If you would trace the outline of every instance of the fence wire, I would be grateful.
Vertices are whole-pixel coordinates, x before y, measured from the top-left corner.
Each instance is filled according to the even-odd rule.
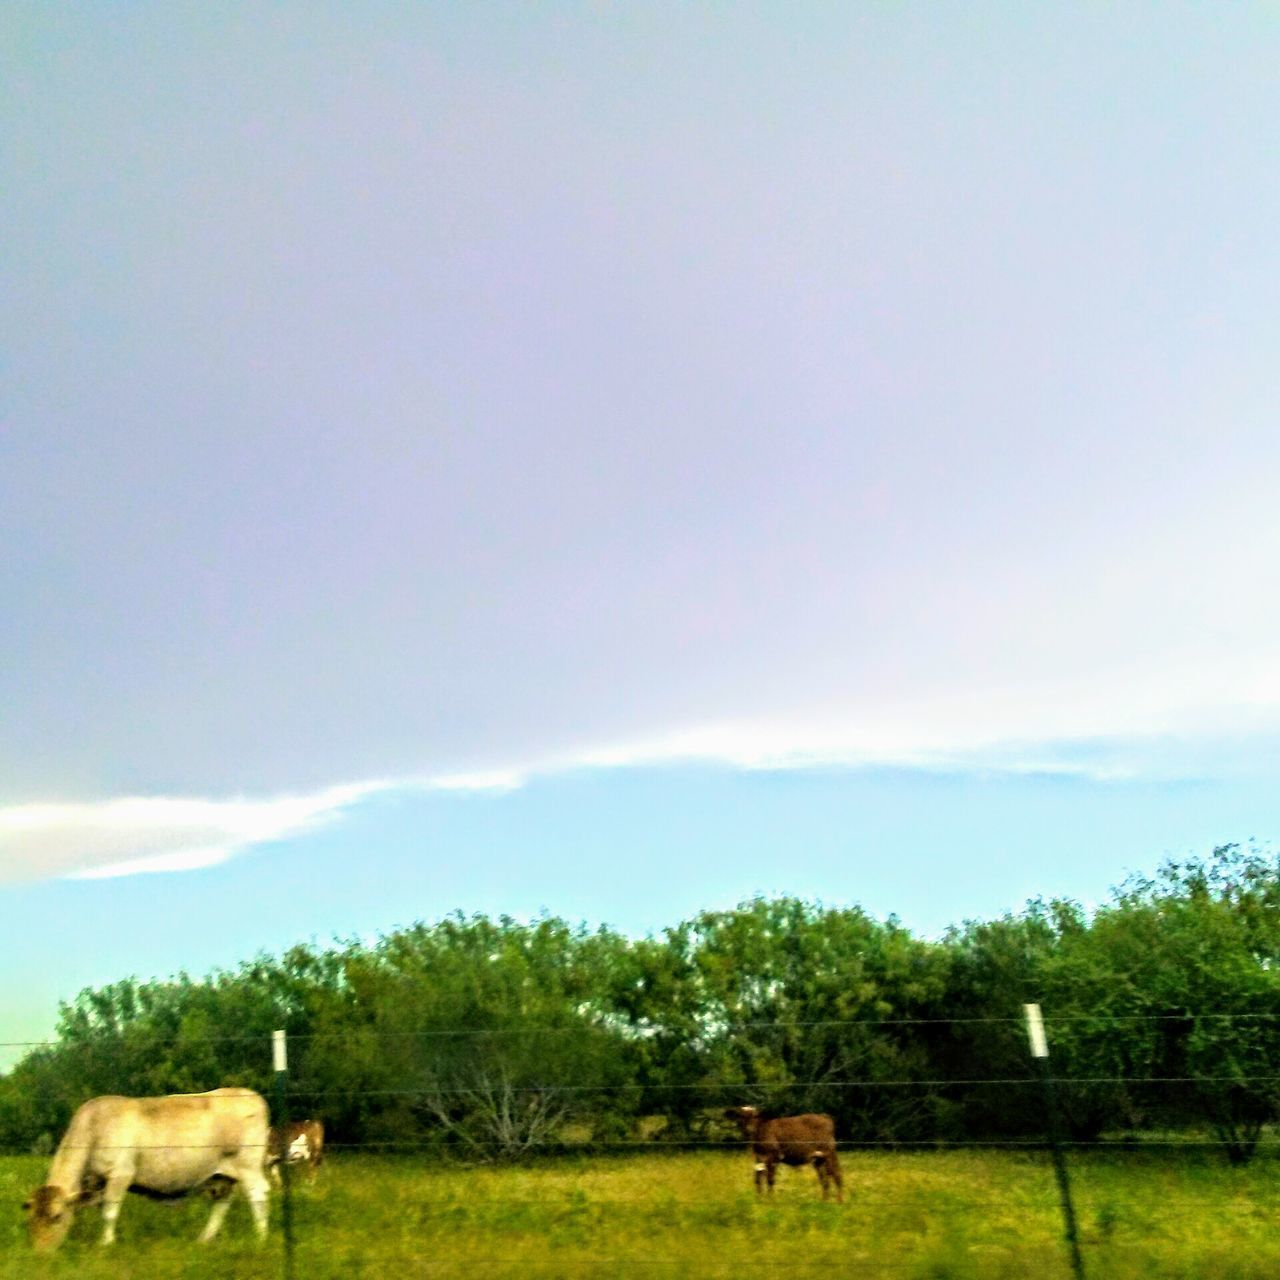
[[[1222,1088],[1271,1091],[1280,1102],[1280,1072],[1235,1070],[1184,1074],[1034,1074],[1029,1061],[1026,1074],[888,1076],[849,1074],[788,1079],[655,1080],[605,1083],[570,1079],[535,1083],[500,1082],[500,1093],[522,1105],[557,1099],[686,1099],[703,1113],[704,1135],[680,1131],[668,1136],[569,1136],[567,1128],[579,1122],[571,1115],[552,1120],[546,1135],[513,1142],[475,1135],[460,1138],[423,1105],[412,1124],[434,1132],[380,1139],[339,1136],[323,1144],[325,1155],[358,1157],[385,1156],[405,1162],[448,1155],[465,1169],[514,1155],[527,1166],[570,1155],[582,1161],[605,1155],[707,1153],[759,1158],[758,1143],[737,1136],[704,1136],[710,1110],[729,1098],[769,1097],[778,1108],[790,1095],[831,1096],[835,1104],[842,1092],[940,1091],[954,1097],[977,1089],[1018,1091],[1049,1086],[1064,1090],[1117,1086],[1139,1091]],[[531,1027],[451,1027],[393,1031],[307,1032],[287,1037],[302,1061],[277,1099],[297,1119],[383,1102],[439,1104],[437,1110],[485,1101],[493,1091],[471,1084],[406,1081],[403,1085],[347,1087],[307,1078],[308,1049],[349,1043],[365,1049],[458,1041],[468,1044],[603,1033],[635,1045],[635,1025],[590,1022],[576,1025]],[[1142,1153],[1247,1152],[1273,1161],[1280,1150],[1280,1134],[1259,1123],[1249,1136],[1207,1137],[1194,1131],[1061,1139],[1059,1150],[1130,1156]],[[0,1042],[0,1048],[55,1051],[109,1064],[116,1054],[122,1070],[150,1049],[261,1045],[263,1079],[270,1059],[270,1038],[259,1034],[140,1036],[105,1031],[81,1043],[52,1040]],[[846,1131],[837,1142],[840,1155],[1011,1151],[1042,1165],[1053,1135],[886,1137]],[[1022,1018],[996,1017],[713,1021],[704,1035],[846,1029],[865,1035],[911,1027],[1010,1031]],[[467,1212],[483,1230],[486,1210],[544,1209],[574,1212],[587,1208],[618,1214],[643,1207],[643,1200],[607,1195],[525,1195],[439,1199],[419,1210],[425,1216]],[[1045,1017],[1048,1028],[1087,1025],[1128,1033],[1141,1025],[1280,1024],[1280,1014],[1205,1012]],[[690,1269],[688,1258],[597,1255],[537,1260],[494,1252],[486,1265],[558,1272]],[[840,1256],[840,1269],[849,1274],[918,1270],[920,1259],[859,1258],[855,1249]],[[938,1206],[920,1202],[922,1193],[889,1195],[861,1186],[850,1191],[855,1204],[938,1212]],[[1007,1210],[1010,1195],[985,1195],[970,1188],[957,1206],[968,1214]],[[94,1152],[208,1150],[208,1143],[92,1144]],[[1200,1203],[1200,1196],[1163,1188],[1157,1209],[1172,1212]],[[67,1108],[84,1099],[53,1091],[23,1095],[30,1104]],[[1042,1185],[1022,1192],[1022,1199],[1043,1209],[1052,1206],[1055,1192],[1047,1175]],[[830,1271],[832,1262],[797,1258],[787,1263],[787,1272]],[[663,1193],[659,1205],[692,1211],[704,1202]],[[369,1069],[394,1074],[394,1066],[375,1061]],[[431,1274],[438,1269],[428,1261],[414,1273]]]
[[[570,1025],[497,1027],[452,1027],[394,1031],[366,1027],[354,1031],[289,1033],[289,1043],[344,1042],[363,1039],[404,1040],[572,1035],[579,1036],[592,1032],[651,1035],[675,1033],[679,1028],[596,1019]],[[857,1028],[871,1033],[883,1028],[921,1026],[1023,1026],[1023,1016],[1006,1016],[815,1019],[778,1019],[739,1021],[710,1021],[697,1033],[718,1035],[746,1031],[834,1028]],[[1045,1014],[1046,1027],[1084,1023],[1103,1025],[1109,1024],[1219,1022],[1280,1022],[1280,1012],[1191,1011],[1161,1014]],[[263,1033],[213,1034],[192,1035],[180,1031],[169,1035],[144,1037],[146,1045],[198,1045],[263,1042]],[[0,1041],[0,1048],[63,1049],[77,1047],[60,1038]],[[103,1029],[99,1034],[107,1041],[121,1034]]]

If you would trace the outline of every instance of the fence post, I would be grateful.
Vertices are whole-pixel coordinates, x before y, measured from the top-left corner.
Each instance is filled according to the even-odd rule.
[[[1054,1079],[1049,1072],[1048,1063],[1049,1053],[1040,1004],[1027,1002],[1024,1007],[1031,1052],[1043,1089],[1051,1153],[1073,1273],[1077,1280],[1084,1280],[1085,1274],[1067,1168],[1061,1141],[1061,1121]]]
[[[277,1166],[281,1181],[282,1194],[283,1268],[284,1280],[294,1280],[294,1239],[291,1192],[291,1172],[287,1139],[288,1111],[287,1079],[288,1071],[286,1031],[282,1029],[273,1032],[272,1045],[276,1101],[276,1123],[279,1133],[280,1157]]]

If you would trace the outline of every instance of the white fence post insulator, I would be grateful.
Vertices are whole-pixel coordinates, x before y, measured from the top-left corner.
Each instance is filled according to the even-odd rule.
[[[1039,1003],[1026,1003],[1024,1007],[1032,1057],[1036,1059],[1047,1059],[1049,1055],[1041,1009]]]
[[[282,1073],[287,1071],[287,1045],[286,1032],[281,1029],[273,1032],[272,1039],[273,1069],[275,1073]]]

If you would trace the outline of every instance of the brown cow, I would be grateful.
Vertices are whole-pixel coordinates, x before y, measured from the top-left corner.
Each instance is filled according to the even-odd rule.
[[[830,1184],[834,1183],[837,1200],[843,1201],[842,1180],[836,1148],[834,1121],[829,1114],[811,1114],[765,1119],[754,1106],[728,1108],[723,1114],[738,1125],[744,1137],[751,1143],[755,1160],[755,1184],[758,1193],[762,1192],[766,1183],[772,1193],[778,1163],[796,1166],[813,1164],[821,1186],[823,1198],[827,1199]]]
[[[274,1180],[280,1182],[280,1166],[283,1161],[291,1166],[302,1165],[313,1173],[323,1161],[324,1132],[323,1122],[315,1119],[309,1119],[271,1127],[269,1137],[266,1163]]]

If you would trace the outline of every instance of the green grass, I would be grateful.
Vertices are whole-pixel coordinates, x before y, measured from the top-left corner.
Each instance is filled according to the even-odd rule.
[[[845,1156],[846,1203],[822,1203],[812,1172],[782,1171],[772,1204],[756,1202],[749,1160],[740,1152],[551,1161],[529,1168],[461,1168],[397,1158],[337,1154],[294,1198],[300,1280],[431,1276],[510,1277],[836,1275],[932,1280],[1069,1276],[1052,1173],[1042,1155],[960,1150],[916,1154],[850,1153]],[[1170,1277],[1224,1280],[1280,1276],[1280,1162],[1262,1159],[1241,1170],[1201,1152],[1072,1155],[1071,1166],[1090,1280]],[[99,1213],[86,1211],[60,1254],[41,1259],[29,1251],[19,1205],[44,1174],[48,1161],[29,1157],[0,1158],[0,1280],[213,1280],[267,1280],[282,1275],[279,1204],[272,1201],[272,1235],[264,1248],[252,1241],[247,1206],[234,1204],[221,1237],[209,1247],[193,1243],[209,1208],[201,1201],[162,1206],[132,1196],[124,1203],[115,1250],[98,1250]]]

